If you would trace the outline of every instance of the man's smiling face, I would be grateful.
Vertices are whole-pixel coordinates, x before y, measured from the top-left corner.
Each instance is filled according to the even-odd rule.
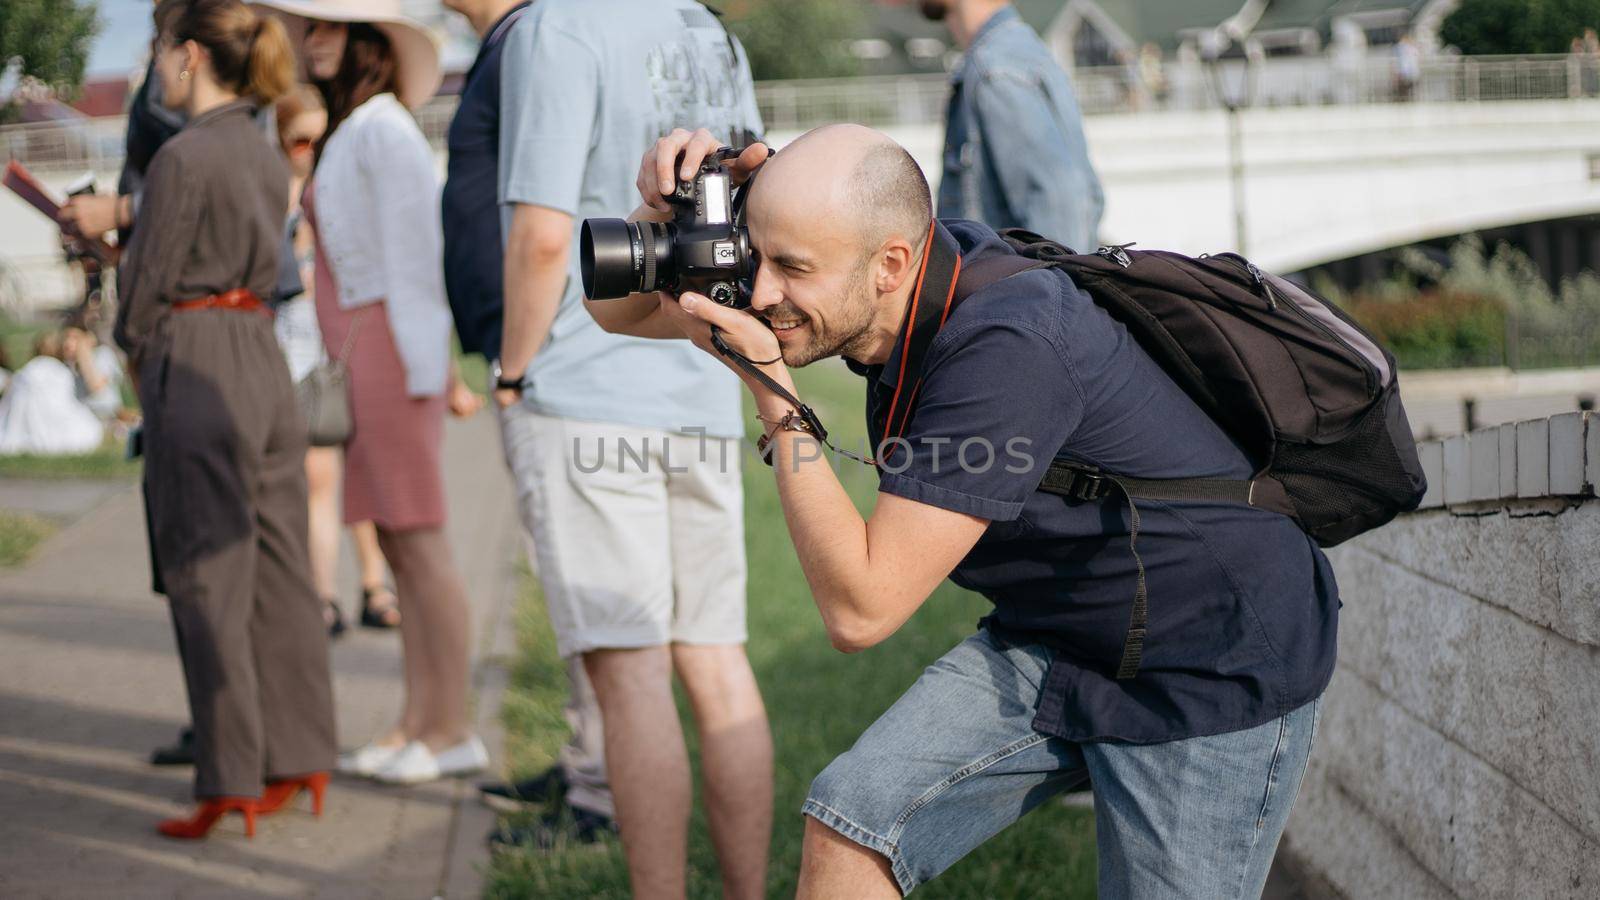
[[[752,188],[748,212],[751,244],[757,258],[751,309],[776,334],[785,364],[798,368],[819,359],[848,353],[872,321],[874,296],[867,277],[871,259],[859,244],[857,229],[847,220],[841,220],[827,184],[809,184],[777,156]]]
[[[796,139],[763,166],[746,204],[747,220],[756,269],[750,310],[776,334],[784,362],[793,368],[822,358],[843,355],[864,363],[883,362],[899,329],[924,240],[930,229],[931,207],[927,184],[914,160],[897,144],[880,133],[858,125],[834,125],[817,128]]]

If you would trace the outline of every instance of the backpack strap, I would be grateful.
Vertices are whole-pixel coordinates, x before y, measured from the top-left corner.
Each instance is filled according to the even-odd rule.
[[[1260,479],[1245,480],[1196,478],[1176,479],[1146,479],[1128,478],[1058,459],[1051,463],[1038,490],[1080,500],[1097,500],[1105,498],[1115,488],[1131,498],[1162,501],[1196,500],[1237,503],[1257,506],[1255,492]]]
[[[1130,511],[1130,550],[1136,564],[1136,587],[1123,649],[1116,676],[1120,681],[1133,678],[1140,667],[1148,622],[1148,593],[1145,569],[1136,547],[1141,517],[1134,498],[1158,500],[1219,500],[1253,505],[1256,482],[1224,479],[1134,479],[1103,472],[1097,469],[1057,459],[1049,466],[1038,490],[1077,500],[1096,501],[1107,498],[1114,488],[1122,493]]]
[[[1051,267],[1049,262],[1020,255],[996,254],[966,263],[955,286],[952,302],[952,308],[979,291],[1006,278],[1028,271]]]

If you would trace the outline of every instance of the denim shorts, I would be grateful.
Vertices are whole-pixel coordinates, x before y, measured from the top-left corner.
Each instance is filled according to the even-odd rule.
[[[1259,897],[1301,781],[1313,741],[1320,699],[1263,725],[1236,732],[1147,745],[1108,742],[1076,743],[1040,734],[1031,727],[1051,653],[1039,644],[1011,645],[980,630],[930,666],[906,694],[815,779],[802,811],[845,837],[888,858],[902,894],[931,879],[1045,800],[1089,781],[1093,784],[1101,898]]]

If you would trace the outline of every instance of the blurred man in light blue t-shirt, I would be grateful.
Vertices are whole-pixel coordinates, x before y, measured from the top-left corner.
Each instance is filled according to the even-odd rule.
[[[505,445],[561,655],[583,658],[603,721],[605,762],[633,885],[683,891],[692,780],[671,686],[674,671],[682,679],[700,725],[709,823],[717,838],[725,896],[762,896],[772,813],[772,748],[762,702],[746,657],[739,383],[721,364],[687,343],[606,335],[583,308],[574,244],[582,219],[624,216],[636,205],[638,160],[655,141],[683,122],[703,123],[732,144],[762,129],[746,58],[712,13],[689,0],[538,0],[508,33],[502,59],[499,196],[505,241],[504,322],[495,391]]]

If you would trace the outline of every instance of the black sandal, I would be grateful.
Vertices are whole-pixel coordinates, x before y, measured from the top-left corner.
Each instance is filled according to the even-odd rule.
[[[330,638],[337,638],[343,634],[347,628],[342,611],[335,599],[324,599],[325,609],[324,617]]]
[[[386,586],[382,586],[375,588],[362,588],[362,609],[360,622],[363,627],[379,629],[392,629],[398,626],[400,619],[399,601],[394,591]],[[376,605],[372,603],[373,597],[387,594],[391,602]]]

